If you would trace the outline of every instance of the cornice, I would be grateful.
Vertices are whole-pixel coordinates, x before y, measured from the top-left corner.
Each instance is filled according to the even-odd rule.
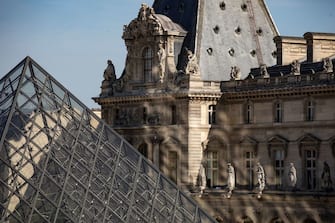
[[[257,89],[238,91],[230,91],[224,92],[222,97],[226,100],[243,99],[248,98],[261,99],[279,97],[305,96],[308,95],[335,95],[335,85],[322,85],[318,86],[295,87],[278,88],[270,89]]]
[[[131,95],[121,96],[101,97],[97,97],[93,98],[94,101],[101,105],[112,104],[120,104],[125,103],[123,104],[136,103],[146,102],[161,101],[171,101],[184,99],[191,100],[196,101],[194,100],[209,101],[217,101],[221,98],[222,94],[223,93],[213,92],[199,92],[185,93],[180,92],[176,93],[162,93],[146,95]]]

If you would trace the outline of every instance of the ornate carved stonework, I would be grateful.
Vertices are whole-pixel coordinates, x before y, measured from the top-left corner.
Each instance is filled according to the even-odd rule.
[[[192,53],[192,51],[186,48],[185,47],[185,52],[187,57],[186,58],[187,60],[185,69],[185,73],[191,76],[191,77],[195,77],[199,79],[200,79],[199,70],[198,61],[196,55]]]
[[[156,19],[154,15],[155,13],[153,9],[145,4],[142,4],[137,19],[133,20],[129,25],[125,25],[124,28],[123,38],[126,39],[136,39],[147,36],[152,36],[164,33],[161,25],[157,18]]]

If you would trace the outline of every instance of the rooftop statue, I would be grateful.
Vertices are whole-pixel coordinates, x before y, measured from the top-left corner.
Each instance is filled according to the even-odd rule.
[[[323,65],[324,71],[329,72],[333,72],[333,65],[329,57],[325,58],[323,60]]]
[[[108,64],[107,67],[104,71],[104,80],[111,81],[115,81],[116,79],[115,69],[113,64],[111,60],[108,60],[107,63]]]

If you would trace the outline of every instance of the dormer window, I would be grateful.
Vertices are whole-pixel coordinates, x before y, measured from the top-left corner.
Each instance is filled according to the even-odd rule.
[[[142,54],[143,58],[143,70],[144,82],[152,82],[152,70],[153,54],[152,49],[149,47],[145,47]]]

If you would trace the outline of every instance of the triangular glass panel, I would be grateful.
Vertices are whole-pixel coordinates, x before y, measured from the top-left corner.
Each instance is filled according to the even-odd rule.
[[[0,80],[0,165],[1,177],[0,181],[1,201],[0,222],[76,222],[118,222],[122,223],[138,221],[145,222],[216,222],[203,211],[170,180],[166,177],[149,161],[82,103],[35,62],[31,58],[27,57],[7,75]]]

